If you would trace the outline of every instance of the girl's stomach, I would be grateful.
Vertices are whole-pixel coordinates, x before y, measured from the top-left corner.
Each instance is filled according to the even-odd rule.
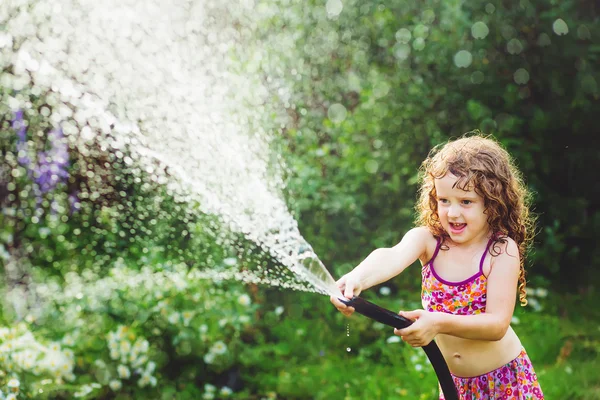
[[[522,350],[522,345],[514,330],[510,326],[505,335],[501,340],[495,341],[489,341],[465,339],[453,336],[442,334],[437,335],[435,340],[445,359],[451,373],[459,377],[475,377],[492,371],[508,363],[516,358]]]

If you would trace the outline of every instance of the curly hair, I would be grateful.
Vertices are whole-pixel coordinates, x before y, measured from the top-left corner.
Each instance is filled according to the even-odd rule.
[[[417,224],[428,228],[434,236],[442,239],[449,238],[448,234],[441,225],[438,214],[437,197],[434,180],[443,177],[449,172],[458,177],[456,187],[465,190],[473,188],[475,192],[484,198],[484,205],[488,223],[494,235],[492,248],[505,243],[508,236],[518,244],[520,258],[519,291],[519,299],[522,306],[527,305],[524,262],[535,235],[535,217],[530,210],[531,193],[525,185],[520,172],[508,152],[495,140],[490,136],[484,136],[479,131],[467,132],[460,138],[434,147],[422,164],[420,170],[420,179],[419,198],[416,206],[417,212]]]

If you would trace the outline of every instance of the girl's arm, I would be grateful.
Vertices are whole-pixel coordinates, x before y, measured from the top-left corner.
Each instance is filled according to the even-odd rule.
[[[433,236],[426,227],[417,227],[408,231],[397,245],[391,248],[379,248],[375,250],[347,275],[346,282],[352,280],[360,285],[360,290],[364,290],[390,279],[401,273],[405,269],[414,262],[426,254],[427,244],[428,240],[432,240]]]
[[[436,335],[440,333],[467,339],[495,341],[502,339],[506,333],[510,324],[515,306],[517,286],[520,268],[518,248],[514,240],[508,239],[506,247],[502,249],[502,253],[495,257],[488,278],[486,308],[485,313],[474,315],[456,315],[440,312],[428,312],[424,310],[418,310],[399,313],[404,317],[417,320],[410,327],[400,330],[394,330],[396,334],[415,347],[427,345]]]

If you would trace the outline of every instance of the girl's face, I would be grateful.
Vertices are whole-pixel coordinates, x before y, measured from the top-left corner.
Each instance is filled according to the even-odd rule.
[[[458,179],[456,176],[448,172],[442,179],[435,179],[434,183],[437,195],[438,215],[442,226],[449,235],[452,241],[458,244],[467,244],[476,243],[487,237],[490,229],[484,209],[484,199],[471,188],[467,191],[454,186]]]

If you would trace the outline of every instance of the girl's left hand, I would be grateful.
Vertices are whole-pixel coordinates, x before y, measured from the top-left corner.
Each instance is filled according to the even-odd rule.
[[[431,342],[438,333],[438,313],[430,312],[420,309],[412,311],[400,311],[399,314],[404,317],[416,321],[410,326],[403,329],[394,329],[394,334],[399,336],[407,343],[414,347],[420,347],[425,346]]]

